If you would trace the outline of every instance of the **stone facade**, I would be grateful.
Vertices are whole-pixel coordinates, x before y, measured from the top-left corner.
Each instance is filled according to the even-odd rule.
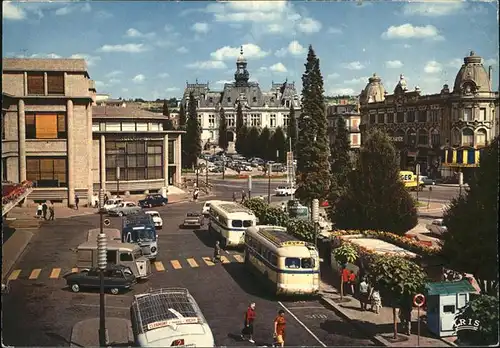
[[[380,78],[375,74],[370,78],[366,87],[360,94],[361,127],[362,133],[372,128],[379,128],[385,130],[393,140],[400,152],[401,168],[414,171],[418,162],[422,173],[434,177],[451,177],[459,170],[460,165],[444,165],[444,149],[481,149],[498,133],[498,93],[492,90],[491,81],[492,67],[487,72],[482,63],[482,58],[472,52],[469,56],[464,58],[464,63],[458,73],[452,91],[446,83],[439,94],[423,95],[419,87],[410,91],[402,74],[392,94],[388,94],[385,90]]]
[[[187,104],[191,91],[198,102],[198,120],[202,129],[201,139],[203,144],[216,144],[218,140],[219,114],[220,108],[224,109],[229,131],[230,149],[234,144],[237,135],[235,131],[236,121],[236,110],[239,103],[243,106],[244,121],[249,127],[254,126],[263,128],[268,127],[272,130],[280,126],[286,132],[289,120],[290,106],[294,106],[296,118],[300,115],[300,98],[293,83],[286,81],[282,83],[272,83],[270,91],[262,91],[258,83],[249,81],[250,75],[247,69],[247,61],[243,55],[243,48],[236,62],[236,71],[234,75],[234,82],[225,84],[222,91],[215,91],[211,90],[208,83],[187,83],[181,103],[185,106],[187,113]]]
[[[330,144],[332,144],[334,140],[334,130],[338,117],[342,117],[346,120],[346,125],[350,133],[349,135],[350,145],[351,149],[359,149],[361,142],[361,134],[360,130],[361,116],[359,110],[359,103],[357,98],[347,97],[339,97],[328,102],[327,110],[327,114]]]

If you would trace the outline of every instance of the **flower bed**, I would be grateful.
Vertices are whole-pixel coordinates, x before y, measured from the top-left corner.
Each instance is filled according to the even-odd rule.
[[[228,179],[248,179],[249,175],[250,174],[240,174],[238,175],[226,175],[225,178]],[[270,178],[266,175],[252,175],[252,178],[255,179],[268,179]],[[276,179],[281,179],[286,178],[286,175],[272,175],[271,178],[271,180]]]
[[[2,204],[5,205],[10,203],[16,200],[21,196],[30,188],[32,188],[32,182],[28,181],[24,181],[20,184],[10,185],[2,187]]]

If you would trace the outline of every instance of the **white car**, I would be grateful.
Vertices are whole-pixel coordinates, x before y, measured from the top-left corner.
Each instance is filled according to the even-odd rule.
[[[114,208],[109,209],[108,211],[108,215],[113,216],[119,216],[119,217],[137,213],[141,211],[143,209],[136,204],[137,203],[126,201],[124,201]]]
[[[163,221],[159,213],[160,212],[150,210],[145,212],[146,214],[151,215],[156,229],[162,229]]]
[[[278,196],[290,196],[294,194],[295,193],[295,189],[290,187],[291,186],[278,186],[275,190],[275,195]]]
[[[103,207],[105,211],[109,211],[109,210],[114,208],[116,207],[123,202],[123,199],[119,198],[114,198],[112,199],[108,199],[105,203]]]
[[[447,232],[447,228],[444,224],[443,226],[443,219],[441,218],[437,219],[435,219],[430,223],[432,224],[427,224],[426,227],[428,230],[430,232],[436,235],[441,235]]]

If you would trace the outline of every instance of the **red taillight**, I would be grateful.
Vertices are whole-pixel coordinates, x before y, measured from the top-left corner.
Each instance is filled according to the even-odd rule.
[[[174,341],[173,341],[171,345],[172,346],[184,346],[184,339],[178,339]]]

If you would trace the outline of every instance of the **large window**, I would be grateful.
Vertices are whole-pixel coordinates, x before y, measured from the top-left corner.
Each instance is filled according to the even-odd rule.
[[[480,129],[476,131],[476,145],[479,146],[485,146],[486,144],[486,138],[487,134],[485,129]]]
[[[233,114],[227,114],[226,116],[226,120],[228,128],[235,127],[235,115]]]
[[[419,111],[417,111],[417,121],[423,123],[421,122],[426,122],[427,120],[427,111],[421,110]]]
[[[418,132],[418,144],[421,145],[428,145],[428,134],[427,130],[423,129],[420,129]]]
[[[404,112],[397,112],[396,121],[398,123],[404,123]]]
[[[149,141],[140,140],[131,142],[109,141],[106,142],[106,178],[110,181],[117,181],[117,167],[120,167],[120,180],[132,180],[161,179],[163,176],[163,141]],[[173,148],[173,144],[169,144]]]
[[[31,73],[27,73],[27,89],[28,95],[44,95],[45,93],[44,82],[44,73],[37,72],[33,72]]]
[[[37,187],[67,187],[67,158],[33,157],[27,157],[26,162],[27,180],[34,182]]]
[[[467,128],[464,128],[462,132],[462,146],[474,146],[474,133],[471,129]]]
[[[25,117],[26,139],[67,139],[66,118],[66,114],[48,114],[38,113],[36,114],[26,114]]]
[[[47,87],[48,95],[64,95],[64,73],[60,72],[49,72],[51,73],[47,73]]]
[[[432,146],[437,147],[435,146],[440,146],[440,134],[438,130],[435,129],[431,131],[431,142]]]
[[[283,125],[284,129],[286,127],[288,127],[289,123],[289,114],[284,114],[283,117]]]
[[[277,123],[276,118],[276,114],[271,114],[270,117],[270,127],[276,127]]]
[[[216,123],[215,116],[214,114],[211,114],[208,116],[209,128],[214,128],[216,127]]]
[[[173,140],[169,140],[168,145],[168,163],[171,164],[175,164],[175,156],[174,158],[175,150],[175,141]]]
[[[438,122],[438,116],[439,110],[433,109],[435,110],[430,110],[430,122]]]
[[[411,123],[414,122],[415,122],[415,111],[408,111],[407,114],[407,122]]]
[[[472,119],[472,108],[465,108],[463,111],[463,121],[471,121]]]

